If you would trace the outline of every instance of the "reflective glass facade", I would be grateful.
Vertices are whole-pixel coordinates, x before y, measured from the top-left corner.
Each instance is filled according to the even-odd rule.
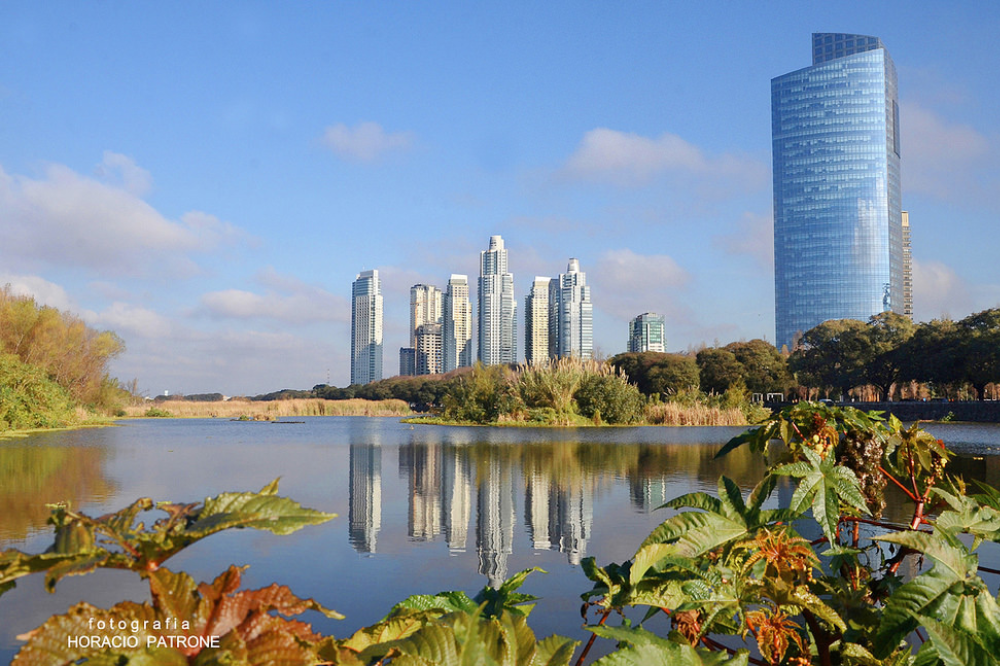
[[[772,79],[772,114],[775,274],[776,342],[791,347],[797,335],[827,320],[849,318],[864,320],[887,309],[903,313],[903,274],[897,81],[895,68],[888,53],[878,38],[858,35],[818,33],[813,35],[813,66]]]

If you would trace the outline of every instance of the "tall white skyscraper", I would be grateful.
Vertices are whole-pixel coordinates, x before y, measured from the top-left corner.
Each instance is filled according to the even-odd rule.
[[[586,274],[580,270],[579,260],[572,258],[568,262],[567,273],[560,274],[556,288],[550,289],[550,307],[554,313],[550,330],[550,341],[554,341],[554,349],[550,349],[550,355],[560,357],[574,356],[581,359],[591,359],[593,355],[593,339],[592,306],[590,298],[590,289],[586,282]]]
[[[365,384],[382,379],[383,323],[383,300],[379,275],[377,270],[362,271],[353,284],[352,313],[351,370],[351,384]]]
[[[549,343],[549,327],[550,309],[549,298],[551,278],[536,276],[532,284],[531,292],[525,297],[525,359],[527,363],[532,364],[545,363],[548,359],[550,354]]]
[[[502,237],[498,235],[490,237],[489,249],[481,252],[480,263],[480,275],[478,284],[479,330],[479,360],[485,365],[517,363],[516,324],[516,303],[514,295],[513,276],[508,270],[508,258]]]
[[[416,284],[411,287],[410,292],[410,347],[417,348],[416,340],[417,330],[422,324],[434,324],[441,323],[442,313],[442,291],[433,285]]]
[[[443,303],[443,339],[442,343],[443,359],[443,372],[449,372],[460,367],[470,367],[473,363],[472,333],[473,325],[472,305],[469,296],[469,284],[467,275],[452,274],[449,280]]]

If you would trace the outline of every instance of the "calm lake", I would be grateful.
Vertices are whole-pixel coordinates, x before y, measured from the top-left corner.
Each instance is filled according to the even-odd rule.
[[[321,416],[292,423],[260,423],[217,420],[132,420],[117,427],[35,435],[26,439],[0,442],[0,546],[38,552],[51,544],[45,503],[65,500],[95,515],[119,509],[140,496],[190,503],[224,491],[255,490],[281,476],[280,492],[309,507],[338,514],[333,521],[282,537],[246,529],[209,537],[167,562],[169,569],[186,571],[199,580],[211,580],[232,563],[249,565],[243,586],[256,589],[276,581],[347,615],[347,620],[331,621],[315,613],[303,617],[324,633],[344,636],[381,618],[394,603],[411,594],[461,589],[471,593],[535,565],[549,572],[530,575],[522,590],[542,598],[530,624],[540,638],[557,632],[583,641],[580,594],[592,587],[578,566],[581,559],[593,555],[600,564],[629,559],[643,539],[668,514],[654,509],[670,498],[696,490],[715,492],[718,475],[726,474],[745,487],[753,486],[765,469],[761,460],[742,449],[717,462],[713,454],[742,428],[625,428],[543,429],[413,426],[389,419]],[[44,592],[41,576],[20,580],[16,589],[0,597],[0,664],[11,660],[19,644],[15,637],[83,599],[104,608],[124,599],[145,600],[148,588],[133,573],[102,571],[61,581],[54,595]],[[1000,425],[938,424],[927,428],[964,457],[955,464],[964,476],[1000,485]]]

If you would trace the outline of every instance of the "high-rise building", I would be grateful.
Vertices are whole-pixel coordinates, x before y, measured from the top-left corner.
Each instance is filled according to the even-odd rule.
[[[644,313],[633,318],[629,324],[628,352],[644,352],[648,351],[659,352],[665,352],[665,316],[652,313]]]
[[[907,211],[902,211],[903,267],[903,314],[913,320],[913,315],[912,264],[912,254],[909,216]]]
[[[525,297],[525,361],[529,364],[545,363],[550,357],[549,340],[549,320],[550,316],[549,293],[551,278],[536,276],[532,284],[531,292]]]
[[[440,374],[442,371],[442,325],[437,323],[427,323],[418,327],[416,337],[415,359],[416,369],[416,375]]]
[[[551,290],[550,312],[555,312],[550,328],[550,355],[557,357],[568,357],[572,356],[583,359],[593,358],[592,307],[590,296],[590,289],[586,282],[586,274],[580,270],[579,260],[571,258],[568,263],[567,272],[559,275],[557,287]]]
[[[411,287],[410,292],[410,347],[417,348],[416,341],[417,329],[424,324],[430,324],[441,323],[442,317],[442,291],[433,285],[416,284]]]
[[[478,359],[485,365],[517,363],[516,320],[516,303],[514,295],[513,277],[508,268],[508,255],[501,236],[495,235],[490,238],[489,249],[480,253],[480,275],[478,285],[478,322],[479,348]]]
[[[383,300],[379,275],[377,270],[362,271],[353,284],[352,313],[351,370],[351,384],[365,384],[382,379],[383,325]]]
[[[870,316],[888,310],[903,313],[903,262],[900,181],[900,142],[896,68],[879,38],[852,34],[813,33],[813,65],[772,79],[772,124],[776,343],[791,347],[798,336],[826,320],[849,318],[867,320]]]
[[[472,331],[473,327],[472,305],[470,300],[468,279],[466,275],[452,274],[449,280],[443,302],[443,322],[442,339],[443,372],[449,372],[460,367],[468,367],[473,365]]]

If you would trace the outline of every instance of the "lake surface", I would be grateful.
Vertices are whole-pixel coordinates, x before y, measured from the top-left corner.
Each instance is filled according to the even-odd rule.
[[[133,420],[118,427],[34,435],[26,439],[0,442],[0,545],[37,553],[52,543],[45,503],[66,500],[95,516],[118,509],[142,496],[189,503],[224,491],[256,490],[280,476],[280,492],[309,507],[338,514],[331,522],[282,537],[246,529],[222,533],[198,543],[167,562],[169,569],[186,571],[199,580],[211,580],[230,564],[249,564],[243,587],[256,588],[278,582],[348,616],[339,622],[313,614],[302,616],[324,633],[345,636],[380,619],[394,603],[412,594],[461,589],[471,594],[528,567],[540,567],[549,573],[531,575],[522,590],[542,598],[530,624],[540,638],[556,632],[584,641],[590,634],[581,629],[580,595],[592,586],[578,566],[583,557],[595,556],[599,564],[629,559],[646,535],[668,515],[655,509],[666,500],[698,489],[715,493],[718,475],[725,474],[749,488],[764,472],[764,463],[743,448],[716,462],[714,453],[743,428],[618,428],[544,429],[413,426],[390,419],[320,416],[295,423],[252,423],[220,420]],[[0,597],[0,663],[8,663],[20,644],[15,638],[82,599],[104,608],[124,599],[147,600],[148,587],[129,572],[101,571],[61,581],[55,594],[45,593],[40,576],[20,580],[16,589]],[[927,428],[965,457],[955,464],[965,476],[1000,485],[1000,426],[975,424],[939,424]]]

